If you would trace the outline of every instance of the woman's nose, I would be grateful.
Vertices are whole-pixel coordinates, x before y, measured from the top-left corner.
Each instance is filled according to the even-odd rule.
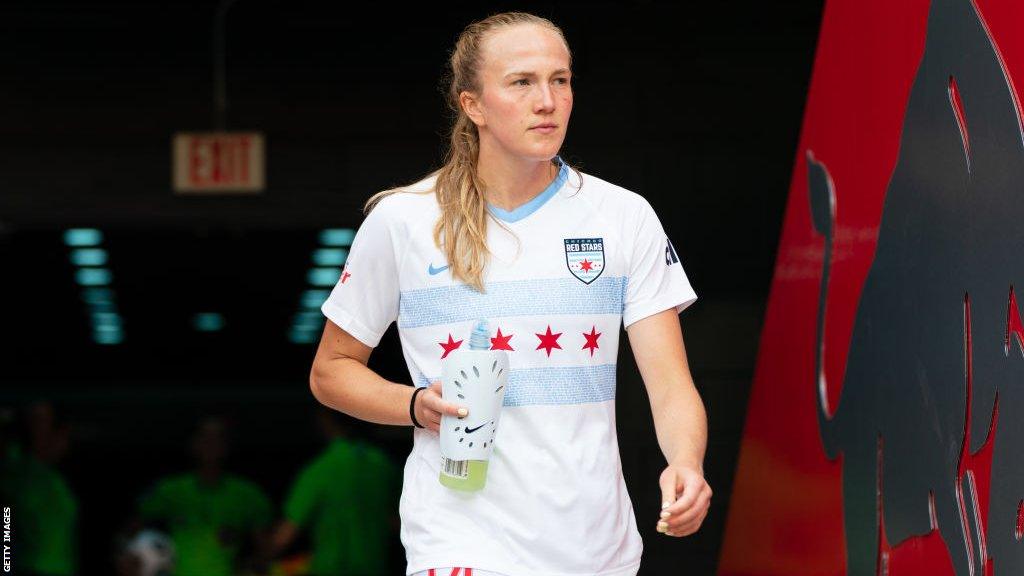
[[[537,106],[538,111],[548,111],[554,108],[555,104],[555,101],[551,87],[541,84],[540,87],[540,92],[536,106]]]

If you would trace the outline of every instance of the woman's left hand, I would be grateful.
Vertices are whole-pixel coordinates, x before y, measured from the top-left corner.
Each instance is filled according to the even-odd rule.
[[[702,469],[684,465],[670,464],[662,473],[659,480],[662,496],[662,511],[657,527],[658,531],[670,536],[680,537],[692,534],[699,529],[709,509],[712,490],[705,480]]]

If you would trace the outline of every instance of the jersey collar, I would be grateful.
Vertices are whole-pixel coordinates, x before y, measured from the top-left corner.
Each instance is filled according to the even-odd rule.
[[[566,181],[568,177],[568,167],[560,156],[556,156],[556,162],[560,166],[558,174],[546,189],[529,201],[511,211],[495,206],[488,202],[487,207],[491,214],[495,217],[507,222],[515,222],[523,219],[530,215],[538,209],[554,196]]]

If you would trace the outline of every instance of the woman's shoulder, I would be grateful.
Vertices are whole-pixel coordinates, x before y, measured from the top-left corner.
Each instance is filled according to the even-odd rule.
[[[409,195],[421,197],[428,196],[434,192],[434,188],[438,175],[438,171],[435,171],[415,181],[404,185],[394,187],[391,190],[399,194]]]
[[[636,211],[644,208],[649,202],[640,194],[623,186],[581,170],[577,173],[570,169],[567,196],[582,198],[588,200],[603,210],[614,211],[621,214],[620,210]]]
[[[388,189],[379,193],[383,195],[373,208],[371,213],[380,211],[379,215],[393,219],[410,218],[416,220],[422,219],[424,215],[437,208],[436,196],[434,190],[435,174],[431,174],[412,183]]]

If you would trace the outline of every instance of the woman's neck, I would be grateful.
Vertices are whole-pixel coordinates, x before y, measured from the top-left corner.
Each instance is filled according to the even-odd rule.
[[[517,158],[506,155],[488,154],[485,147],[481,146],[478,167],[478,173],[488,187],[484,194],[487,202],[506,211],[512,211],[531,200],[546,189],[557,176],[558,168],[549,160],[540,161]]]

